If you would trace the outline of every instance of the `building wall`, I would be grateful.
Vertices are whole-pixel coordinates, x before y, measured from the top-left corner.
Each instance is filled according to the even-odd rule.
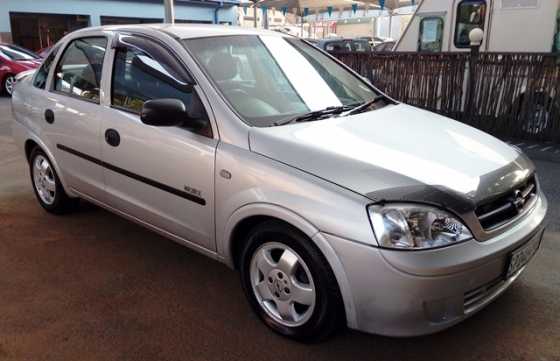
[[[90,15],[90,26],[100,25],[100,16],[107,16],[164,18],[163,0],[159,3],[153,2],[120,1],[106,0],[0,0],[0,33],[3,39],[11,32],[9,12],[16,12],[46,13],[59,14]],[[176,3],[175,10],[176,19],[214,21],[214,8],[209,6],[181,5]],[[236,23],[237,19],[236,6],[218,10],[218,21]]]
[[[338,22],[336,28],[336,32],[338,36],[345,37],[374,36],[373,27],[373,21],[369,21],[365,21],[360,23],[350,23]]]

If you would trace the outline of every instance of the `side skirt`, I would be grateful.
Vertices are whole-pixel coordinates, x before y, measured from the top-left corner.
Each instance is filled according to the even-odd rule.
[[[211,251],[197,244],[175,235],[156,226],[146,222],[136,217],[112,207],[96,199],[73,188],[71,188],[72,192],[79,196],[81,198],[99,206],[115,214],[135,223],[156,233],[179,244],[220,262],[223,263],[223,258],[219,256],[216,252]]]

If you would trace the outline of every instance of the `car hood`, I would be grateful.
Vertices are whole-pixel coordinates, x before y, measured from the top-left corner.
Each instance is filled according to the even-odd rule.
[[[252,151],[312,174],[375,200],[403,200],[428,202],[446,205],[460,212],[481,201],[510,190],[516,185],[526,180],[534,172],[534,166],[520,151],[481,131],[445,117],[406,105],[400,104],[387,106],[377,110],[349,116],[268,128],[252,128],[249,138]]]

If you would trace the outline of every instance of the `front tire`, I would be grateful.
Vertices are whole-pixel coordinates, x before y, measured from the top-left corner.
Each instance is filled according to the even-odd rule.
[[[345,321],[342,298],[334,274],[325,258],[310,240],[295,228],[277,221],[268,221],[257,226],[250,232],[241,255],[241,276],[242,286],[252,308],[261,319],[277,333],[302,342],[316,342],[331,336]]]
[[[71,198],[67,195],[63,188],[59,178],[51,162],[45,153],[40,148],[36,147],[31,153],[29,160],[30,174],[33,187],[36,197],[41,206],[48,212],[55,214],[64,214],[74,210],[78,207],[79,200]]]

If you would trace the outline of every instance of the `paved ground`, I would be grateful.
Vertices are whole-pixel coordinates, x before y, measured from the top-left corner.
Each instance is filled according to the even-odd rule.
[[[240,289],[237,274],[226,267],[93,206],[84,207],[79,213],[63,217],[50,216],[40,209],[33,196],[24,160],[16,151],[9,137],[10,110],[6,99],[0,99],[0,360],[244,360],[478,360],[541,361],[560,360],[560,238],[559,191],[560,164],[538,162],[543,186],[551,202],[551,229],[538,256],[509,291],[476,316],[457,326],[435,335],[409,339],[393,339],[346,331],[325,343],[308,346],[289,341],[273,334],[250,312]]]

